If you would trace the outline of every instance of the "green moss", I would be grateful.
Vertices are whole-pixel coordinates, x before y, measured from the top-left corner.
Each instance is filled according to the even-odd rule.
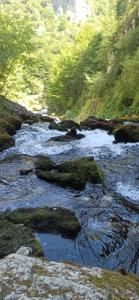
[[[46,157],[40,156],[42,157],[40,157],[36,160],[35,165],[36,169],[42,169],[40,170],[50,171],[55,168],[56,164],[48,158]]]
[[[38,256],[44,256],[43,253],[42,249],[38,242],[34,237],[33,230],[21,224],[14,224],[13,222],[6,220],[1,220],[0,223],[0,258],[4,258],[3,257],[15,252],[22,246],[30,247],[32,250],[33,255]]]
[[[0,130],[0,151],[2,151],[6,149],[15,145],[15,141],[14,140],[7,132]]]
[[[40,208],[32,209],[34,208],[22,209],[18,209],[14,211],[10,212],[3,213],[0,217],[6,220],[15,224],[23,224],[29,228],[36,232],[47,232],[60,233],[64,236],[73,237],[75,237],[80,230],[80,225],[74,213],[68,210],[60,208],[52,209],[54,208],[43,207],[45,208]]]
[[[126,300],[131,299],[131,293],[133,296],[133,292],[134,293],[139,296],[139,278],[136,276],[131,274],[123,275],[119,272],[103,271],[102,270],[103,273],[101,277],[90,276],[90,274],[87,278],[88,282],[96,285],[96,287],[105,289],[107,291],[108,295],[108,299],[115,300]]]
[[[55,183],[63,187],[71,186],[69,187],[77,189],[83,189],[85,186],[85,182],[82,178],[78,178],[76,174],[72,173],[67,173],[63,172],[61,173],[57,172],[53,173],[40,170],[37,171],[37,176],[40,178],[49,182]]]
[[[42,160],[40,157],[36,162],[36,173],[38,177],[45,180],[49,182],[53,182],[64,187],[68,186],[72,188],[78,189],[82,189],[85,188],[86,182],[90,182],[94,184],[102,184],[103,182],[103,175],[93,158],[83,158],[76,160],[68,161],[61,164],[57,164],[57,165],[51,161],[47,158],[45,159],[43,156]]]

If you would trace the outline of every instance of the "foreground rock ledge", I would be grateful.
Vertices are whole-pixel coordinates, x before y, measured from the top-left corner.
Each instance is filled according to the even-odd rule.
[[[126,300],[130,299],[135,300],[139,299],[139,278],[133,275],[122,275],[121,273],[111,272],[96,268],[89,269],[64,263],[48,262],[42,259],[39,259],[28,257],[29,249],[21,247],[16,254],[11,254],[4,259],[0,260],[0,299],[9,300],[13,299],[15,300],[20,299],[30,300],[28,299],[37,300],[53,299],[56,300],[80,300],[78,299],[87,300],[113,299],[117,300],[121,299]]]

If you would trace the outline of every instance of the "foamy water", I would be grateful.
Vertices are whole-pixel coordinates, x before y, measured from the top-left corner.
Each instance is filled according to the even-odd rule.
[[[7,154],[13,152],[30,155],[34,156],[39,154],[46,155],[60,154],[72,150],[81,150],[84,156],[91,155],[98,159],[101,155],[106,157],[110,155],[115,157],[116,156],[126,153],[129,148],[135,147],[136,144],[129,144],[131,143],[126,144],[120,143],[122,144],[113,144],[114,139],[113,135],[109,135],[106,131],[100,130],[99,129],[90,131],[81,131],[86,137],[80,140],[74,141],[69,143],[57,142],[48,142],[49,139],[53,137],[65,134],[67,132],[62,132],[55,130],[48,130],[48,123],[38,123],[40,124],[27,125],[23,125],[22,128],[15,136],[16,146],[4,152]]]

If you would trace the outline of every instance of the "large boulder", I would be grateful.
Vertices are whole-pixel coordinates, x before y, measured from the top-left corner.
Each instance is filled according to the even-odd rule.
[[[119,142],[129,143],[127,142],[134,143],[139,142],[139,127],[137,127],[133,125],[124,125],[126,126],[121,126],[114,130],[113,133],[115,137],[115,143],[121,143]]]
[[[63,235],[64,236],[72,238],[76,236],[80,230],[80,225],[74,213],[66,209],[62,208],[54,208],[44,207],[42,208],[31,208],[25,209],[27,208],[18,209],[14,211],[8,211],[1,216],[2,219],[12,223],[15,224],[23,224],[35,232],[48,233],[46,232],[55,233],[59,233]]]
[[[13,224],[15,223],[5,220],[1,220],[0,223],[0,258],[2,258],[11,253],[15,252],[22,246],[31,247],[32,251],[32,255],[39,256],[44,256],[43,253],[42,249],[38,241],[34,237],[33,231],[32,229],[25,226],[24,226],[22,222],[18,224]]]
[[[43,164],[47,167],[46,168],[42,167],[41,157],[36,162],[36,173],[39,178],[46,180],[46,181],[55,183],[64,187],[69,187],[77,189],[81,189],[85,188],[86,183],[89,182],[94,184],[98,184],[103,182],[103,176],[93,157],[89,157],[85,158],[81,158],[76,160],[69,161],[59,164],[53,164],[47,157],[46,159],[46,163]],[[43,156],[43,161],[44,163],[45,159]]]
[[[41,300],[45,299],[60,300],[64,299],[69,300],[73,299],[78,300],[119,300],[139,300],[139,278],[131,274],[127,274],[123,275],[119,272],[107,271],[96,267],[92,268],[81,267],[79,266],[66,263],[48,262],[43,259],[39,259],[26,256],[28,249],[21,248],[17,253],[9,255],[4,259],[0,260],[0,299],[6,300],[10,299],[19,300],[17,299],[36,300]]]

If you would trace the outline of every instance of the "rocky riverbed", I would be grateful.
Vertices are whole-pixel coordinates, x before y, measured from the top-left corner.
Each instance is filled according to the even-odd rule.
[[[50,141],[53,137],[65,135],[68,128],[76,127],[75,124],[70,125],[66,125],[65,131],[54,129],[50,129],[49,123],[43,122],[32,124],[24,124],[21,129],[14,135],[15,146],[0,153],[0,208],[1,212],[9,209],[13,210],[21,208],[27,209],[41,207],[50,207],[54,209],[60,208],[70,210],[76,217],[80,224],[80,229],[74,237],[70,237],[62,236],[60,231],[54,230],[47,232],[42,229],[38,231],[34,229],[35,236],[42,246],[43,253],[49,260],[74,262],[84,266],[95,266],[113,270],[123,269],[129,272],[139,274],[139,187],[138,183],[139,171],[139,143],[120,143],[114,144],[114,135],[110,133],[112,126],[117,126],[106,122],[99,121],[99,128],[89,128],[87,124],[83,124],[82,130],[83,138],[79,140],[65,141]],[[36,171],[36,161],[44,156],[58,166],[68,161],[80,161],[81,158],[94,158],[96,164],[102,174],[103,180],[96,182],[89,182],[88,178],[80,191],[76,186],[67,184],[63,187],[54,180],[44,180],[38,177]],[[80,172],[75,176],[82,179],[82,167]],[[54,171],[50,168],[51,178],[54,177]],[[54,166],[55,172],[59,171],[59,166],[57,171]],[[66,168],[66,174],[70,171]],[[72,173],[76,171],[72,167]],[[92,126],[97,126],[94,122]],[[81,129],[77,125],[77,130]],[[21,219],[19,223],[23,223]]]

